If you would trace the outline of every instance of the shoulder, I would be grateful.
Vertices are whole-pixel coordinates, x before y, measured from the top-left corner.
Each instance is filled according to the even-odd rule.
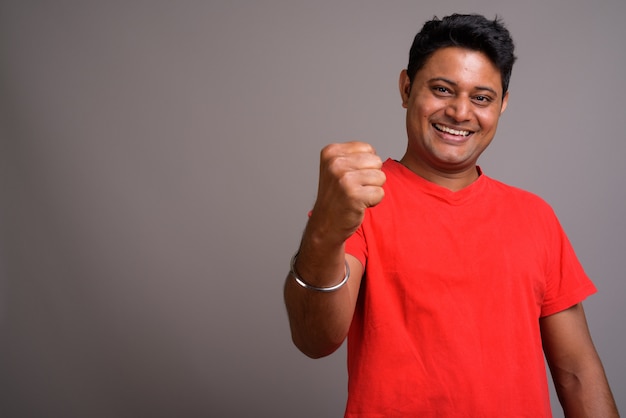
[[[509,185],[498,180],[496,180],[483,174],[486,185],[486,189],[491,193],[497,194],[500,198],[513,203],[525,205],[540,210],[545,210],[551,212],[553,212],[551,205],[544,199],[538,195],[527,190],[517,187]]]
[[[545,231],[561,231],[561,225],[556,213],[552,206],[543,198],[536,194],[524,189],[506,184],[500,181],[488,177],[485,179],[487,183],[485,198],[499,206],[499,211],[508,213],[508,216],[518,222],[523,222],[530,228],[538,228]]]
[[[397,175],[399,172],[401,165],[399,162],[391,158],[387,158],[383,163],[382,167],[382,171],[386,174]]]

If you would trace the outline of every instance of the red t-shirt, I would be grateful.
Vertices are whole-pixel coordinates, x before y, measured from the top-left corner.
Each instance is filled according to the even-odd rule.
[[[595,288],[584,272],[552,209],[539,197],[482,175],[472,184],[456,193],[421,178],[396,161],[386,160],[383,169],[387,176],[384,199],[379,205],[368,210],[362,225],[346,244],[347,252],[357,257],[366,268],[348,339],[349,394],[345,417],[551,417],[549,395],[538,318],[564,310],[595,292]]]

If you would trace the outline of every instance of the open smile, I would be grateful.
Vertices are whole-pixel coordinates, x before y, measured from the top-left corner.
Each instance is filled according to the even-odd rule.
[[[439,124],[435,122],[432,126],[438,131],[457,136],[466,137],[472,134],[473,132],[474,131],[463,130],[459,130],[453,129],[444,125]]]

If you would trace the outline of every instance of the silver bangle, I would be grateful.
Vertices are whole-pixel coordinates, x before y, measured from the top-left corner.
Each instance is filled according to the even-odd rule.
[[[298,274],[295,269],[295,263],[299,252],[296,252],[291,259],[290,266],[290,273],[293,278],[300,286],[306,289],[315,291],[320,292],[332,292],[337,290],[344,286],[347,282],[349,278],[350,274],[350,269],[347,260],[344,260],[345,264],[345,276],[341,282],[336,285],[328,287],[319,287],[313,286],[305,282]]]

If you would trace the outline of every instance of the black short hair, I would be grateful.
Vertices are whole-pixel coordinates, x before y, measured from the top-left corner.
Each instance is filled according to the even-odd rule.
[[[447,47],[459,47],[477,51],[484,53],[499,70],[501,75],[503,94],[507,92],[513,65],[516,59],[514,52],[514,44],[509,32],[498,17],[493,20],[488,19],[481,15],[475,14],[453,14],[440,20],[436,17],[425,23],[421,30],[415,37],[410,51],[407,69],[409,79],[412,83],[416,73],[422,68],[433,53],[439,49]]]

